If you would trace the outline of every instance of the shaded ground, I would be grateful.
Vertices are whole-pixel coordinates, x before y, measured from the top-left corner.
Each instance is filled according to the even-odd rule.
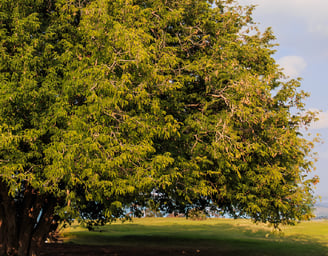
[[[182,256],[215,255],[219,255],[216,251],[211,251],[211,248],[197,249],[171,248],[147,247],[147,248],[132,246],[91,246],[85,245],[63,244],[47,244],[43,250],[40,256],[140,256],[154,256],[154,255],[158,256],[171,255],[176,256],[180,255]]]
[[[70,226],[64,229],[58,239],[59,244],[46,244],[41,256],[140,256],[230,256],[328,256],[328,222],[316,222],[302,223],[293,227],[284,227],[284,233],[271,233],[272,229],[264,225],[255,225],[247,220],[212,219],[201,221],[193,221],[182,219],[158,218],[137,219],[130,223],[116,223],[100,227],[91,232],[78,224]]]

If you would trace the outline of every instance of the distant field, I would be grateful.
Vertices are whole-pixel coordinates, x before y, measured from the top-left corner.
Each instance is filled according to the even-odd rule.
[[[65,243],[70,243],[87,245],[110,246],[118,246],[136,248],[143,248],[148,256],[150,250],[154,251],[154,255],[209,255],[272,256],[290,256],[294,255],[301,256],[328,256],[328,221],[314,221],[301,223],[295,226],[283,227],[283,232],[272,232],[273,229],[263,224],[257,225],[247,220],[217,219],[210,219],[199,221],[187,220],[183,218],[143,218],[141,219],[134,219],[133,222],[120,223],[116,223],[99,228],[94,231],[90,232],[86,229],[76,225],[66,228],[62,233]],[[162,252],[157,254],[156,250]]]

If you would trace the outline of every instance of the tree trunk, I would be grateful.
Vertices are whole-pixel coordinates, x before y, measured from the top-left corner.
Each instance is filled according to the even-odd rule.
[[[0,234],[3,234],[1,241],[2,242],[1,247],[1,251],[4,251],[4,255],[16,255],[18,246],[16,232],[17,234],[16,209],[15,200],[8,195],[9,191],[7,187],[4,183],[0,181],[1,211],[1,229]]]
[[[34,229],[39,215],[41,211],[41,207],[40,198],[37,197],[37,193],[34,189],[27,187],[24,192],[24,199],[22,204],[21,209],[22,214],[20,222],[20,230],[18,240],[19,242],[18,255],[28,255],[30,247],[31,239],[31,235],[33,235]]]
[[[33,237],[32,235],[30,246],[29,255],[27,256],[37,256],[39,251],[43,246],[47,237],[49,236],[52,230],[52,227],[54,227],[54,211],[56,204],[56,200],[53,198],[48,198],[45,202],[45,206],[42,210],[42,214],[38,223],[34,230]]]
[[[8,195],[8,188],[0,179],[0,256],[4,255],[15,256],[37,256],[45,241],[54,227],[53,222],[54,211],[57,201],[53,196],[39,195],[37,191],[27,186],[22,194],[15,199]]]
[[[3,206],[0,202],[0,255],[5,255],[6,253],[6,249],[4,245],[5,241],[5,229],[4,225],[6,224],[4,216],[4,211]],[[1,201],[1,197],[0,199]]]

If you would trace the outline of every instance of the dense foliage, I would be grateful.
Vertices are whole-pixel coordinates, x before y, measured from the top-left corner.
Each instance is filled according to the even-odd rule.
[[[301,132],[314,118],[313,113],[305,113],[303,101],[307,94],[298,90],[300,80],[287,80],[273,59],[274,37],[269,29],[262,33],[258,31],[251,18],[252,7],[240,7],[235,1],[169,0],[144,1],[132,0],[0,0],[0,188],[0,254],[34,255],[57,222],[79,217],[83,220],[106,222],[124,216],[127,205],[137,209],[145,204],[157,205],[163,212],[186,211],[194,208],[203,209],[209,206],[233,215],[249,216],[258,221],[269,222],[276,225],[310,217],[313,200],[312,189],[318,178],[307,179],[307,175],[312,169],[312,143],[305,139]]]

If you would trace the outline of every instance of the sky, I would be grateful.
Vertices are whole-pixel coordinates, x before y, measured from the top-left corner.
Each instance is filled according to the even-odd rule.
[[[253,14],[253,19],[258,25],[261,31],[264,31],[266,27],[271,27],[276,37],[276,41],[279,45],[276,49],[277,51],[274,57],[279,65],[284,69],[284,73],[291,78],[301,77],[303,79],[301,83],[301,89],[312,94],[306,101],[306,109],[320,111],[319,115],[319,121],[310,126],[309,132],[314,134],[319,133],[321,137],[322,142],[315,146],[314,151],[318,153],[318,160],[314,174],[320,176],[320,183],[317,185],[316,194],[322,197],[322,201],[328,201],[328,102],[327,98],[328,94],[328,86],[326,77],[328,73],[328,0],[238,0],[237,2],[243,5],[247,5],[252,4],[257,6]]]

